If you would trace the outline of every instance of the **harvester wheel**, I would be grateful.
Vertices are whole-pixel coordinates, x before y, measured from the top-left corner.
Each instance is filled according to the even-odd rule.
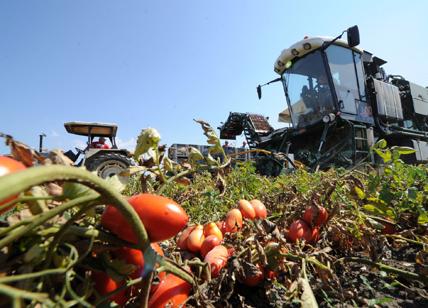
[[[97,171],[98,176],[102,178],[106,178],[111,177],[125,170],[134,163],[127,157],[121,154],[117,153],[102,153],[93,158],[86,162],[86,166],[88,170],[93,171]]]

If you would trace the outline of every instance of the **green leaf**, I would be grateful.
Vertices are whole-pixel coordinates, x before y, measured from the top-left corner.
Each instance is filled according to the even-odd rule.
[[[427,211],[423,211],[423,212],[419,214],[418,219],[418,224],[422,224],[420,225],[427,224],[428,222],[428,213]]]
[[[63,186],[63,196],[69,199],[73,199],[79,197],[93,195],[99,195],[97,192],[86,186],[78,183],[70,182],[65,182]]]
[[[108,185],[116,190],[116,191],[121,193],[125,188],[129,181],[129,177],[125,176],[115,175],[111,177],[110,177],[104,180],[108,183]]]
[[[142,130],[139,136],[138,135],[137,144],[134,153],[134,160],[138,160],[140,156],[141,155],[145,153],[150,149],[152,149],[152,150],[157,148],[160,140],[161,139],[160,135],[156,129],[152,128],[147,128]]]
[[[375,148],[373,149],[376,154],[381,157],[384,162],[385,163],[391,160],[391,152],[389,150],[383,151],[379,149]]]
[[[363,200],[366,197],[364,191],[357,186],[355,186],[354,189],[359,199]]]
[[[162,161],[163,165],[165,169],[166,170],[172,172],[174,172],[175,171],[174,166],[175,163],[170,159],[166,156],[165,155]]]
[[[401,155],[405,155],[412,154],[416,152],[416,150],[410,147],[400,146],[394,146],[390,149],[395,150]]]
[[[212,166],[219,166],[220,164],[220,162],[212,157],[209,153],[206,158],[205,158],[208,164]]]
[[[381,139],[379,140],[378,140],[374,146],[375,148],[384,149],[385,149],[387,145],[387,141],[385,139]]]
[[[119,173],[119,175],[123,177],[130,176],[134,174],[143,172],[148,170],[148,168],[143,166],[130,166],[125,170]]]
[[[364,205],[363,206],[364,210],[368,211],[369,212],[381,214],[385,214],[385,212],[377,207],[376,205],[370,204],[366,204]]]
[[[196,163],[196,162],[204,159],[204,157],[200,151],[194,147],[189,147],[189,160],[192,164]]]

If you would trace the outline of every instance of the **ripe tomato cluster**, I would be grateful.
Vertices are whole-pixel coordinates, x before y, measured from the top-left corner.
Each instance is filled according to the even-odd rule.
[[[168,198],[162,196],[151,194],[139,194],[129,198],[128,201],[137,213],[144,225],[148,234],[152,247],[159,255],[163,256],[163,252],[157,242],[169,239],[174,236],[185,227],[188,221],[188,216],[180,205]],[[171,274],[166,274],[162,271],[159,275],[160,282],[151,286],[149,302],[150,307],[165,307],[166,305],[177,307],[185,302],[192,287],[189,283]],[[137,243],[137,237],[132,228],[120,212],[114,206],[107,206],[102,216],[101,221],[102,225],[120,238],[133,243]],[[116,250],[111,250],[111,255],[115,258],[122,261],[127,264],[133,265],[135,269],[127,276],[130,278],[137,278],[143,276],[144,266],[144,258],[143,253],[139,250],[127,248],[121,248]],[[94,272],[93,276],[95,283],[95,287],[99,293],[103,295],[113,291],[123,285],[127,281],[123,280],[118,282],[103,272]],[[129,297],[129,293],[133,291],[131,287],[114,295],[110,299],[120,305],[124,305]]]
[[[266,208],[262,202],[258,200],[246,201],[248,200],[239,200],[236,208],[231,209],[226,215],[224,220],[216,222],[209,222],[204,225],[192,225],[187,227],[180,235],[177,240],[177,246],[183,251],[188,251],[196,255],[200,255],[206,263],[210,264],[211,274],[212,277],[217,277],[220,273],[221,269],[226,265],[229,258],[233,253],[233,247],[227,247],[222,244],[223,239],[226,234],[238,232],[242,229],[244,220],[247,219],[251,220],[260,219],[264,219],[268,216]]]
[[[303,215],[303,218],[295,221],[291,224],[288,233],[288,238],[293,242],[304,239],[307,243],[315,243],[319,238],[319,233],[320,227],[326,223],[328,219],[328,211],[324,207],[320,206],[313,205],[306,209]]]

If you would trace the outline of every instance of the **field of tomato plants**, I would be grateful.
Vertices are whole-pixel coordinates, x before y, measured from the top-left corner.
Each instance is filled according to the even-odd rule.
[[[351,170],[333,169],[311,173],[302,168],[271,178],[258,175],[251,162],[240,163],[225,154],[215,133],[207,123],[198,120],[212,148],[207,156],[192,148],[189,161],[180,165],[168,159],[157,130],[149,129],[141,131],[134,154],[136,165],[120,175],[104,180],[81,168],[74,167],[60,151],[52,151],[47,159],[8,136],[4,136],[11,149],[11,157],[0,157],[0,306],[60,306],[197,307],[304,307],[357,306],[428,307],[428,166],[405,165],[399,158],[411,152],[408,148],[389,148],[380,140],[372,150],[382,162],[379,166],[361,165]]]

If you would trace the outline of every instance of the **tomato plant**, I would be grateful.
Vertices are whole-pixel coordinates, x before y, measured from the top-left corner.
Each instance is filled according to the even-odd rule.
[[[157,195],[144,193],[131,197],[127,200],[133,207],[144,224],[151,242],[156,242],[165,240],[170,238],[177,234],[180,230],[184,228],[188,221],[188,216],[182,207],[169,198]],[[127,223],[122,214],[114,206],[107,206],[102,216],[101,221],[102,225],[122,239],[135,243],[137,242],[137,238],[133,230]]]

